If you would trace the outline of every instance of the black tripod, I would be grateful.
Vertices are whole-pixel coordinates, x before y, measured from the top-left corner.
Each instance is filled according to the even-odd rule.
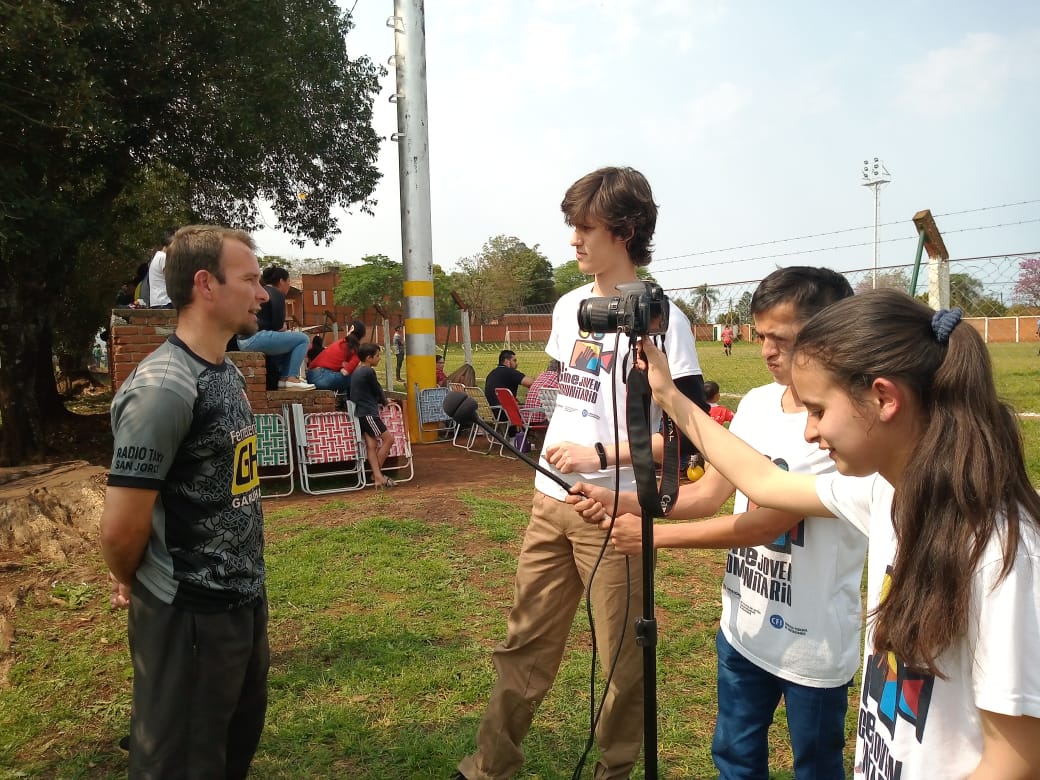
[[[643,651],[644,691],[644,747],[645,777],[649,780],[656,780],[658,773],[658,754],[656,656],[658,633],[655,614],[653,521],[655,517],[665,515],[674,503],[678,488],[678,440],[674,425],[668,418],[664,418],[665,445],[660,489],[657,484],[651,444],[650,415],[651,392],[646,372],[635,366],[629,374],[626,412],[631,458],[641,508],[643,615],[635,621],[635,639]]]

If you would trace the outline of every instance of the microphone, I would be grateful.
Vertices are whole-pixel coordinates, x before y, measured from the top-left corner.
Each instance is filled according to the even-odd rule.
[[[572,493],[572,486],[558,475],[546,469],[523,453],[497,431],[479,418],[477,401],[470,397],[467,393],[459,391],[450,391],[446,396],[442,405],[443,411],[447,414],[457,423],[461,425],[467,424],[476,425],[519,458],[540,473],[551,479],[568,493]]]

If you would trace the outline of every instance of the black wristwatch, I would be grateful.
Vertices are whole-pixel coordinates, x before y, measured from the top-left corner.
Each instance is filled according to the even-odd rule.
[[[608,464],[605,449],[602,443],[596,442],[594,446],[599,458],[600,469],[605,471],[608,467]]]

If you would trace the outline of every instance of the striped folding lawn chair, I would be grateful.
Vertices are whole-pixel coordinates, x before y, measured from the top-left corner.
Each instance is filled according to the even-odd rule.
[[[443,411],[443,402],[449,391],[449,388],[439,387],[420,389],[416,382],[415,387],[416,410],[420,428],[423,434],[436,434],[437,439],[427,442],[424,437],[420,439],[421,443],[434,443],[452,441],[457,426],[453,419]]]
[[[393,434],[394,442],[389,453],[387,462],[382,466],[381,471],[390,476],[397,482],[405,482],[411,480],[414,476],[414,464],[408,431],[403,409],[399,404],[392,402],[380,410],[380,416],[389,431]],[[392,458],[396,458],[394,465],[390,465]]]
[[[284,408],[282,413],[262,413],[254,415],[257,434],[257,444],[258,464],[260,472],[261,493],[265,499],[290,495],[294,489],[294,475],[295,467],[292,449],[290,432]],[[264,483],[274,481],[281,483],[288,479],[288,489],[284,492],[268,492],[264,490]]]
[[[341,411],[304,414],[302,404],[292,404],[293,426],[296,438],[297,461],[302,489],[309,494],[320,494],[358,490],[365,486],[365,467],[366,451],[357,420],[353,413]],[[324,482],[321,486],[316,485],[319,481]]]

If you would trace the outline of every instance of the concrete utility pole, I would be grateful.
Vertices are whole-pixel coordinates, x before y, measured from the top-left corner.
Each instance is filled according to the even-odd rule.
[[[423,0],[394,0],[394,15],[386,23],[394,29],[395,55],[390,59],[396,70],[396,92],[390,99],[397,107],[398,129],[390,138],[398,143],[405,308],[406,361],[406,387],[410,409],[415,410],[415,389],[435,387],[435,360],[436,346],[434,292],[432,269],[432,242],[424,10]],[[408,416],[412,441],[420,440],[417,416],[412,412]]]

